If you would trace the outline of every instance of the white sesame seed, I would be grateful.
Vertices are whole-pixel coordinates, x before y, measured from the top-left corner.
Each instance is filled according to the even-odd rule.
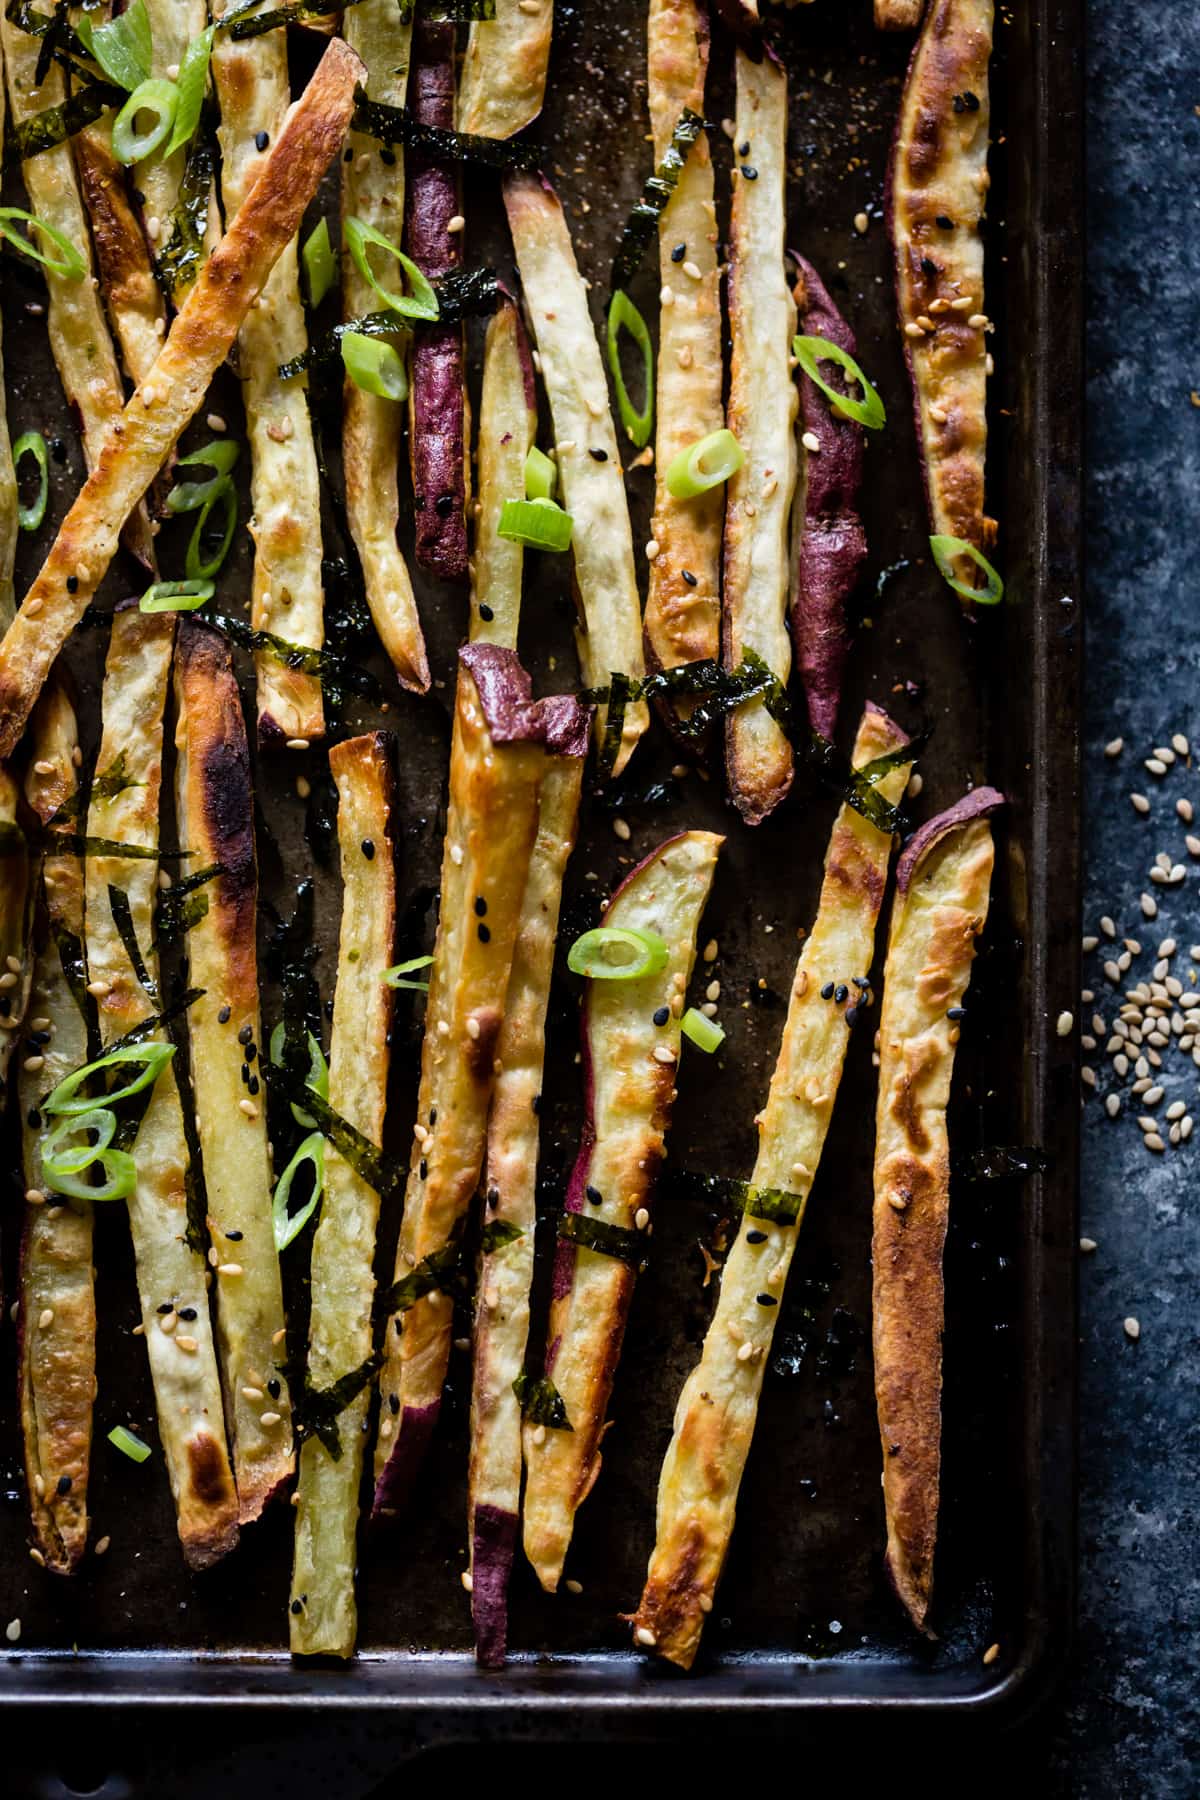
[[[1140,1336],[1141,1327],[1137,1318],[1133,1316],[1125,1317],[1123,1324],[1124,1333],[1131,1340],[1137,1340]]]
[[[1154,1086],[1147,1091],[1144,1097],[1144,1103],[1149,1106],[1157,1105],[1161,1101],[1164,1096],[1164,1089],[1160,1086]]]
[[[243,1268],[240,1264],[233,1262],[218,1264],[218,1274],[228,1277],[237,1277],[243,1275]]]
[[[14,1618],[6,1625],[5,1635],[8,1642],[15,1643],[19,1641],[21,1634],[21,1622],[19,1618]]]
[[[653,1054],[656,1060],[664,1064],[673,1064],[676,1060],[676,1053],[667,1045],[661,1044],[655,1047]]]
[[[463,232],[465,228],[465,217],[460,214],[455,214],[448,220],[446,229],[449,234],[458,234]]]
[[[1155,758],[1169,767],[1175,763],[1176,759],[1175,752],[1169,747],[1155,747],[1153,754]]]
[[[302,737],[296,737],[286,740],[286,746],[288,749],[300,751],[307,750],[310,746],[309,739]]]
[[[1105,1100],[1105,1108],[1109,1117],[1113,1118],[1117,1117],[1120,1111],[1120,1099],[1118,1095],[1114,1093],[1110,1093]]]
[[[1143,916],[1150,920],[1156,919],[1158,912],[1157,903],[1153,896],[1144,892],[1140,898],[1140,905]]]
[[[1167,766],[1160,758],[1152,757],[1144,760],[1144,766],[1146,770],[1157,777],[1163,777],[1167,771]]]
[[[753,1344],[748,1341],[741,1344],[737,1353],[737,1360],[740,1362],[745,1362],[749,1360],[753,1354],[754,1348]]]
[[[1115,984],[1119,984],[1121,977],[1121,971],[1118,965],[1115,961],[1107,961],[1104,965],[1104,973],[1107,979]]]
[[[1156,1133],[1150,1133],[1145,1136],[1143,1140],[1145,1148],[1154,1153],[1162,1153],[1165,1149],[1165,1141]]]
[[[640,1207],[635,1214],[634,1223],[637,1230],[645,1230],[649,1223],[650,1216],[648,1210],[644,1207]]]
[[[1190,746],[1188,738],[1183,733],[1174,733],[1170,743],[1179,756],[1187,757],[1190,753]]]
[[[714,938],[709,940],[702,952],[702,958],[705,963],[711,963],[715,961],[719,953],[718,941]],[[1200,947],[1198,947],[1196,960],[1200,960]]]
[[[1072,1012],[1065,1010],[1059,1014],[1056,1023],[1056,1029],[1058,1037],[1067,1037],[1074,1027],[1074,1016]]]
[[[185,1334],[176,1334],[174,1341],[178,1348],[188,1354],[194,1354],[198,1348],[198,1341],[193,1336]]]
[[[1099,922],[1101,933],[1112,940],[1116,937],[1116,927],[1110,916],[1106,915],[1101,917]]]
[[[279,1423],[281,1419],[281,1414],[276,1411],[264,1411],[260,1416],[260,1423],[265,1427],[271,1427]]]
[[[98,1539],[94,1547],[94,1555],[99,1556],[106,1554],[111,1544],[111,1537],[106,1535]]]
[[[248,1119],[253,1120],[259,1118],[259,1112],[257,1107],[248,1099],[244,1098],[239,1101],[239,1109]]]
[[[820,441],[814,433],[810,431],[805,431],[802,436],[802,442],[806,450],[812,453],[818,453],[821,447]]]
[[[635,1639],[638,1644],[647,1647],[654,1647],[656,1643],[655,1632],[646,1626],[639,1626],[635,1633]]]
[[[1182,821],[1189,824],[1193,822],[1194,810],[1192,803],[1185,798],[1181,798],[1176,801],[1175,811]]]
[[[1124,746],[1122,737],[1116,737],[1104,745],[1104,753],[1106,757],[1114,758],[1120,754]]]
[[[473,1040],[478,1040],[480,1033],[480,1025],[478,1020],[474,1017],[468,1017],[466,1024],[466,1030],[468,1037]]]
[[[853,222],[855,231],[860,235],[864,235],[869,230],[869,215],[864,211],[859,211],[854,216]]]
[[[1099,941],[1095,935],[1088,934],[1083,937],[1081,943],[1082,949],[1085,953],[1089,953],[1095,950]]]
[[[243,1386],[241,1390],[243,1397],[250,1401],[254,1402],[261,1401],[264,1397],[264,1392],[262,1388],[253,1386]]]
[[[158,1316],[158,1325],[161,1332],[168,1335],[175,1331],[178,1321],[177,1313],[173,1310]]]
[[[682,265],[683,273],[688,276],[691,280],[699,281],[703,278],[701,269],[691,260],[686,260]]]
[[[1097,1081],[1096,1071],[1089,1066],[1085,1065],[1081,1069],[1080,1073],[1082,1082],[1089,1088],[1095,1088]]]
[[[1187,1141],[1190,1137],[1194,1128],[1194,1122],[1191,1115],[1185,1114],[1180,1123],[1180,1131],[1181,1141]]]
[[[1097,1241],[1089,1237],[1084,1236],[1079,1239],[1079,1250],[1085,1254],[1091,1254],[1097,1249]]]
[[[42,1310],[39,1316],[39,1328],[46,1329],[53,1323],[55,1315],[53,1308],[47,1307]]]
[[[1177,944],[1174,938],[1168,937],[1160,942],[1158,949],[1158,955],[1161,957],[1170,957],[1174,955],[1177,948]]]
[[[1150,810],[1150,802],[1146,797],[1136,792],[1130,793],[1130,799],[1135,811],[1143,815],[1148,814]]]
[[[623,818],[618,817],[613,820],[612,828],[615,836],[622,841],[628,842],[631,837],[631,828]]]
[[[1165,1117],[1172,1121],[1180,1119],[1184,1116],[1186,1109],[1184,1102],[1180,1101],[1175,1101],[1168,1106],[1165,1112]]]
[[[572,1577],[565,1581],[564,1585],[567,1591],[573,1595],[580,1595],[583,1591],[582,1583]]]

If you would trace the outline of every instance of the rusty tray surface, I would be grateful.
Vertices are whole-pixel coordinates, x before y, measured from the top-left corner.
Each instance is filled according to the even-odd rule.
[[[628,1331],[599,1485],[579,1517],[568,1568],[584,1592],[545,1597],[518,1555],[513,1572],[509,1668],[485,1675],[474,1667],[463,1571],[469,1355],[456,1351],[440,1430],[409,1517],[398,1531],[362,1535],[359,1658],[351,1668],[291,1664],[286,1652],[292,1509],[278,1504],[222,1566],[196,1578],[183,1568],[161,1456],[135,1468],[104,1443],[109,1424],[133,1418],[157,1441],[125,1219],[102,1208],[97,1230],[99,1379],[92,1480],[92,1536],[112,1543],[64,1583],[28,1561],[11,1323],[0,1333],[0,1604],[23,1633],[0,1673],[0,1701],[387,1707],[446,1719],[502,1708],[531,1731],[583,1715],[651,1718],[838,1707],[940,1708],[998,1716],[1031,1700],[1062,1661],[1072,1608],[1077,1104],[1073,1056],[1053,1027],[1077,992],[1077,702],[1080,660],[1081,26],[1078,0],[1034,0],[998,21],[988,307],[997,321],[988,501],[1000,520],[1008,602],[970,629],[930,564],[881,210],[884,169],[909,43],[873,31],[868,0],[820,0],[786,14],[779,40],[791,79],[789,242],[813,259],[850,321],[889,411],[888,432],[868,446],[863,502],[871,556],[840,722],[843,745],[868,695],[910,728],[932,723],[918,820],[985,778],[1008,792],[992,914],[969,999],[951,1111],[955,1159],[992,1145],[1040,1145],[1050,1167],[1027,1181],[956,1179],[947,1254],[943,1500],[936,1646],[917,1640],[887,1590],[869,1331],[873,1076],[870,1031],[856,1035],[784,1303],[726,1573],[697,1668],[687,1677],[634,1655],[619,1615],[636,1605],[653,1536],[654,1491],[678,1390],[699,1352],[714,1294],[700,1283],[721,1210],[684,1184],[669,1185]],[[564,942],[587,923],[630,861],[685,824],[728,833],[702,936],[717,938],[727,1042],[718,1058],[686,1057],[669,1148],[672,1169],[747,1176],[802,928],[811,923],[835,797],[802,781],[771,821],[751,832],[724,801],[721,780],[689,775],[668,805],[640,797],[678,758],[660,726],[637,754],[619,806],[633,839],[615,837],[613,803],[590,788],[564,899]],[[542,139],[600,321],[613,245],[647,170],[644,0],[560,1]],[[436,687],[425,700],[390,691],[388,713],[353,699],[338,730],[388,724],[398,740],[400,955],[431,948],[440,863],[454,650],[465,629],[465,595],[417,579]],[[300,771],[322,796],[323,752],[258,762],[264,941],[303,875],[315,878],[322,998],[332,996],[340,891],[317,806],[295,796]],[[51,517],[62,517],[82,471],[39,319],[37,282],[6,267],[3,299],[11,429],[61,430],[69,462],[54,474]],[[575,983],[560,969],[551,1005],[541,1164],[541,1251],[548,1250],[581,1122]],[[554,558],[531,558],[521,648],[542,690],[576,683],[569,592]],[[467,184],[468,257],[514,272],[494,175],[472,172]],[[407,1145],[419,1066],[420,1013],[401,995],[395,1036],[390,1141]],[[86,750],[96,747],[104,632],[87,631],[71,646]],[[707,113],[715,123],[732,112],[732,48],[716,34]],[[629,479],[636,545],[646,542],[653,477],[636,470]],[[5,1215],[4,1266],[12,1285],[21,1202],[14,1173]],[[225,607],[249,595],[245,540],[222,578]],[[377,1269],[390,1275],[398,1217],[384,1213]],[[50,528],[22,544],[18,581],[34,574]],[[237,381],[223,373],[216,404],[238,431]],[[727,204],[728,140],[714,128],[720,208]],[[305,1305],[300,1247],[285,1258],[293,1305]],[[652,253],[634,291],[653,317]],[[108,584],[113,597],[136,587],[129,569]],[[278,1017],[279,994],[266,984],[266,1022]],[[312,51],[293,45],[298,80]],[[336,405],[325,435],[336,455]]]

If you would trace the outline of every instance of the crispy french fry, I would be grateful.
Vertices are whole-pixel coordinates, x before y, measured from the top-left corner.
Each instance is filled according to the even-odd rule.
[[[942,1338],[944,1319],[943,1251],[949,1212],[949,1148],[946,1115],[959,1030],[954,1018],[968,985],[977,939],[986,921],[994,854],[989,816],[1005,803],[998,791],[983,786],[918,830],[899,859],[884,978],[874,1173],[872,1313],[876,1396],[881,1439],[887,1538],[886,1567],[898,1597],[918,1629],[928,1632],[940,1489]]]
[[[232,1549],[238,1537],[238,1502],[226,1444],[221,1388],[209,1308],[205,1256],[189,1227],[187,1188],[188,1155],[177,1075],[172,1063],[158,1076],[133,1146],[138,1178],[128,1203],[141,1310],[162,1441],[185,1559],[192,1568],[208,1567]],[[102,700],[103,732],[88,819],[88,836],[155,850],[158,846],[163,720],[174,638],[174,617],[125,606],[114,615]],[[153,1017],[160,1007],[154,920],[157,877],[156,859],[90,854],[85,865],[87,971],[98,996],[100,1035],[105,1045]],[[113,909],[116,893],[126,896],[128,926],[142,959],[140,973]],[[120,773],[124,784],[107,783],[98,795],[103,777]],[[146,1041],[162,1043],[166,1032],[158,1025]]]
[[[495,19],[472,21],[459,82],[457,128],[461,131],[494,138],[509,138],[536,119],[543,105],[552,33],[554,0],[496,0]]]
[[[40,1145],[43,1130],[37,1108],[43,1094],[88,1059],[87,997],[83,990],[83,871],[79,856],[50,851],[41,866],[44,895],[43,937],[34,969],[34,1005],[25,1060],[42,1058],[38,1067],[23,1067],[18,1082],[26,1204],[21,1253],[19,1331],[19,1386],[26,1481],[34,1543],[52,1573],[71,1574],[85,1551],[88,1528],[88,1498],[96,1358],[91,1205],[43,1190]],[[26,799],[43,826],[74,801],[78,790],[76,716],[62,685],[53,679],[46,687],[31,721],[33,759],[26,780]]]
[[[32,972],[30,930],[34,883],[28,844],[18,820],[19,789],[8,769],[0,765],[0,980],[11,977],[0,995],[0,1112],[4,1110],[9,1063],[26,1012]]]
[[[563,1225],[610,1234],[612,1245],[569,1239],[559,1230],[545,1372],[563,1402],[568,1428],[555,1429],[527,1420],[523,1434],[527,1478],[524,1508],[524,1549],[544,1589],[556,1591],[572,1535],[575,1513],[590,1493],[601,1470],[600,1448],[633,1292],[670,1120],[682,1041],[679,1023],[696,953],[696,936],[723,840],[708,831],[688,831],[665,841],[627,876],[607,907],[603,924],[652,934],[668,945],[668,959],[661,971],[636,980],[591,982],[585,999],[583,1040],[587,1111],[581,1147],[568,1190]]]
[[[285,243],[255,304],[246,314],[239,333],[236,365],[241,379],[251,454],[252,535],[255,545],[251,600],[251,625],[319,650],[324,636],[319,474],[305,389],[301,382],[280,380],[278,367],[307,351],[307,329],[299,288],[296,240]],[[214,39],[212,66],[220,105],[221,193],[227,224],[234,222],[267,167],[267,153],[283,128],[290,102],[286,32],[277,29],[241,42],[225,31]],[[256,655],[258,734],[263,747],[324,736],[324,714],[319,679],[261,652]],[[239,0],[214,0],[214,18],[222,18]]]
[[[656,484],[652,536],[659,549],[651,564],[644,624],[647,661],[652,668],[667,668],[720,655],[720,565],[723,501],[719,487],[693,499],[674,499],[666,488],[666,472],[676,455],[723,425],[721,319],[713,174],[706,133],[699,133],[675,188],[659,219],[660,289],[672,299],[661,307],[657,389]],[[656,165],[661,163],[684,109],[703,115],[709,47],[707,15],[696,0],[651,0],[649,19],[649,97]]]
[[[75,279],[46,269],[49,340],[68,405],[78,413],[86,464],[94,472],[121,416],[124,391],[99,292],[92,279],[91,245],[70,142],[64,142],[27,159],[21,167],[32,212],[63,235],[82,257],[86,273]],[[0,25],[13,124],[21,124],[45,107],[62,104],[64,96],[63,76],[54,62],[40,86],[34,83],[41,40],[20,29],[5,13]],[[147,511],[130,505],[128,524],[123,517],[127,546],[149,570],[155,562]]]
[[[538,817],[538,795],[548,753],[578,758],[585,753],[588,711],[569,695],[532,702],[529,680],[513,651],[476,643],[461,650],[438,933],[426,1015],[418,1109],[394,1278],[400,1282],[454,1242],[479,1181],[498,1043]],[[386,1517],[399,1512],[423,1456],[440,1409],[451,1338],[452,1306],[441,1282],[389,1318],[381,1391],[383,1399],[375,1461],[375,1515]]]
[[[983,241],[980,228],[988,192],[989,76],[993,21],[993,0],[931,0],[912,58],[902,100],[889,175],[887,209],[895,257],[898,316],[913,390],[916,429],[932,533],[962,539],[984,552],[996,542],[996,522],[985,514],[987,343]],[[969,585],[981,580],[974,563],[963,555],[954,561],[955,575]]]
[[[504,501],[524,493],[526,457],[536,438],[537,415],[534,373],[526,333],[516,304],[504,295],[489,322],[485,344],[478,440],[478,488],[470,620],[471,640],[517,649],[524,557],[522,545],[499,536],[498,527]]]
[[[759,1148],[743,1218],[725,1264],[717,1306],[699,1361],[682,1390],[659,1483],[655,1545],[634,1626],[635,1642],[686,1668],[694,1659],[733,1532],[738,1490],[752,1440],[763,1377],[782,1294],[837,1094],[852,1023],[868,1002],[863,987],[872,961],[875,930],[890,861],[891,837],[844,803],[832,829],[818,911],[797,966],[781,1045],[759,1129]],[[877,708],[869,706],[860,723],[852,759],[858,768],[903,746],[904,734]],[[877,791],[894,805],[909,778],[907,762],[881,776]]]
[[[134,167],[134,186],[143,195],[142,210],[147,236],[160,254],[170,242],[175,211],[180,197],[189,151],[185,146],[167,158],[159,152]],[[207,0],[145,0],[152,36],[151,76],[169,79],[168,70],[179,68],[188,48],[207,26]],[[203,253],[206,257],[220,240],[221,231],[215,184],[210,181]],[[195,279],[185,271],[172,287],[172,304],[180,307]]]
[[[259,178],[236,219],[206,263],[145,382],[135,391],[59,530],[54,546],[0,647],[0,759],[10,756],[55,655],[88,606],[115,553],[118,532],[203,400],[210,381],[285,245],[289,242],[324,169],[344,137],[362,67],[356,55],[335,38],[272,145]]]
[[[539,177],[515,173],[504,180],[504,195],[529,318],[553,417],[563,504],[574,520],[572,548],[582,615],[578,631],[578,652],[585,680],[590,687],[606,687],[614,671],[639,681],[645,674],[640,612],[627,499],[605,377],[587,298],[561,205],[549,184]],[[648,706],[640,699],[625,707],[621,744],[611,773],[620,775],[648,724]],[[601,705],[596,714],[597,742],[603,743],[608,708]]]
[[[429,671],[422,630],[407,564],[396,538],[399,508],[397,477],[403,410],[399,402],[366,393],[346,376],[343,398],[343,466],[349,523],[362,566],[367,599],[377,631],[403,686],[422,693],[429,687]],[[365,64],[370,99],[403,108],[406,93],[412,24],[393,0],[361,0],[344,14],[344,36]],[[403,221],[405,172],[403,148],[393,145],[386,160],[379,145],[363,134],[351,133],[342,165],[342,217],[355,216],[397,242]],[[342,258],[344,318],[349,321],[369,313],[376,301],[372,290],[348,255]]]
[[[925,0],[874,0],[874,15],[876,27],[882,30],[907,30],[915,28],[920,22]]]
[[[786,625],[789,578],[789,519],[796,478],[795,422],[798,401],[789,366],[797,312],[784,273],[787,81],[783,68],[768,50],[757,63],[738,49],[735,147],[750,146],[735,165],[728,292],[732,347],[728,424],[744,451],[744,464],[726,485],[723,649],[727,668],[737,668],[747,651],[753,651],[785,685],[791,669],[791,647]],[[729,715],[726,730],[726,765],[731,796],[749,824],[759,824],[787,795],[793,776],[792,750],[784,732],[758,695]],[[752,181],[739,172],[746,165],[757,171]]]
[[[293,1471],[291,1404],[284,1378],[276,1372],[284,1314],[278,1255],[274,1240],[265,1098],[259,1091],[258,1059],[262,1044],[255,939],[258,890],[249,753],[231,652],[225,639],[186,614],[179,623],[175,660],[177,780],[176,815],[182,840],[191,852],[189,874],[217,871],[191,898],[195,913],[185,939],[190,984],[203,991],[187,1014],[191,1075],[211,1237],[220,1258],[216,1267],[218,1343],[241,1524],[252,1522]]]
[[[395,929],[395,876],[391,833],[393,800],[388,738],[377,733],[341,742],[330,751],[330,765],[338,790],[338,833],[344,890],[330,1059],[329,1104],[376,1145],[383,1141],[393,990],[379,978],[391,960]],[[301,1447],[290,1621],[292,1653],[352,1656],[357,1624],[354,1584],[359,1497],[370,1389],[369,1375],[337,1417],[340,1453],[336,1458],[316,1436],[307,1438]],[[381,1198],[331,1144],[326,1144],[324,1193],[312,1253],[308,1381],[313,1389],[327,1391],[368,1364],[372,1355],[373,1255]],[[366,856],[364,842],[374,845],[375,854]]]

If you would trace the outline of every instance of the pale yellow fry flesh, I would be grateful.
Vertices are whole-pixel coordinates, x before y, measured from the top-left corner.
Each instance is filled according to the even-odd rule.
[[[493,138],[508,138],[536,119],[543,105],[553,23],[554,0],[497,0],[494,21],[472,21],[460,76],[457,107],[457,127],[460,131]]]

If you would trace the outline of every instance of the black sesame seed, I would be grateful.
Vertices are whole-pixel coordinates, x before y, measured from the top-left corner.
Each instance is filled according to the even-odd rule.
[[[256,1060],[258,1053],[258,1048],[256,1044],[252,1043],[244,1047],[244,1063],[251,1064]]]
[[[966,1017],[967,1009],[963,1006],[954,1006],[947,1010],[946,1017],[951,1020],[959,1020]]]
[[[844,1015],[844,1019],[847,1027],[853,1027],[856,1021],[858,1014],[858,1007],[853,1004],[847,1007]]]
[[[603,1198],[599,1190],[589,1185],[586,1189],[586,1196],[589,1202],[594,1205],[602,1205]]]
[[[267,1383],[267,1390],[270,1396],[274,1399],[278,1399],[281,1394],[281,1384],[277,1378],[270,1378]]]
[[[270,141],[269,133],[264,130],[259,130],[255,136],[255,144],[256,148],[260,153],[265,151],[268,148]]]
[[[602,448],[594,448],[589,450],[589,454],[593,460],[600,464],[608,461],[608,454],[606,450]]]
[[[440,517],[448,518],[455,508],[456,502],[454,494],[446,493],[439,495],[435,503],[435,509]]]
[[[389,1408],[393,1414],[398,1414],[400,1407],[399,1395],[393,1393],[389,1395]]]
[[[71,1490],[73,1483],[72,1477],[65,1474],[58,1479],[57,1486],[57,1493],[61,1496],[67,1495]]]
[[[963,113],[966,109],[966,105],[963,95],[955,94],[952,98],[952,103],[953,111],[957,114]]]
[[[185,1322],[190,1322],[195,1320],[197,1316],[197,1309],[189,1307],[179,1309],[178,1314],[179,1319]]]
[[[481,619],[486,622],[491,622],[494,618],[494,610],[485,603],[481,602],[479,606],[479,614]]]
[[[396,160],[395,152],[387,146],[381,148],[379,152],[380,160],[386,167],[391,167],[395,166]]]
[[[955,229],[955,223],[952,218],[944,214],[936,215],[935,222],[939,228],[946,230],[951,230]]]
[[[427,1160],[422,1158],[419,1165],[419,1176],[422,1181],[426,1180],[428,1175],[428,1167]]]
[[[373,841],[365,837],[361,843],[360,847],[363,855],[368,861],[373,860],[375,855],[375,846]]]
[[[249,1080],[249,1067],[244,1061],[241,1067],[241,1078],[243,1085],[247,1085]]]
[[[0,1015],[9,1016],[11,1012],[11,1001],[8,995],[0,996]]]
[[[155,1311],[160,1315],[168,1314],[174,1310],[174,1304],[170,1301],[159,1304]]]
[[[927,278],[932,279],[936,278],[938,272],[938,265],[927,257],[922,257],[920,266],[923,273]]]
[[[395,1333],[398,1337],[402,1335],[403,1331],[403,1321],[402,1317],[395,1317],[394,1322]]]
[[[231,1016],[231,1008],[227,1005],[223,1005],[219,1011],[218,1016],[218,1022],[222,1024],[228,1023]]]
[[[298,1599],[291,1602],[290,1610],[293,1615],[299,1615],[303,1610],[301,1602]]]
[[[346,164],[353,160],[353,151],[351,148],[347,148],[343,153],[343,160]]]
[[[698,585],[698,579],[695,574],[684,567],[681,571],[681,576],[687,585],[694,588]]]
[[[666,1025],[670,1016],[669,1008],[666,1006],[661,1006],[653,1013],[653,1023],[657,1026],[661,1027]]]
[[[500,1194],[499,1189],[493,1186],[488,1189],[487,1196],[487,1203],[489,1208],[494,1209],[499,1206],[500,1198]]]
[[[250,1095],[257,1095],[260,1090],[260,1083],[257,1077],[252,1075],[248,1077],[247,1085]]]
[[[869,978],[856,976],[852,978],[853,983],[862,990],[866,990],[869,986]]]
[[[66,588],[68,592],[73,594],[77,591],[79,583],[77,576],[71,575],[66,578]]]
[[[430,1128],[434,1127],[437,1123],[438,1113],[436,1107],[431,1107],[429,1115],[429,1124]]]
[[[244,1046],[248,1045],[253,1039],[253,1031],[251,1026],[247,1024],[240,1029],[238,1035],[238,1043]]]
[[[480,942],[487,943],[490,941],[490,931],[486,924],[480,922],[477,927],[477,934]]]
[[[980,102],[977,96],[971,90],[964,91],[962,98],[965,109],[969,112],[975,112],[980,110]]]
[[[828,982],[820,989],[820,997],[827,1000],[832,998],[834,993],[834,983]]]
[[[226,1240],[232,1242],[242,1242],[244,1234],[241,1230],[231,1229],[224,1233]]]
[[[760,1244],[767,1241],[767,1233],[757,1229],[752,1229],[746,1233],[747,1242],[754,1244]]]
[[[533,1096],[531,1103],[531,1108],[535,1116],[540,1115],[541,1105],[541,1095],[537,1094]]]
[[[39,1128],[41,1121],[41,1114],[35,1107],[27,1112],[27,1122],[31,1129],[35,1129]]]
[[[671,260],[675,263],[679,263],[683,261],[686,255],[686,242],[680,242],[673,247],[671,253]]]
[[[477,896],[474,902],[474,909],[477,916],[480,917],[486,916],[488,909],[487,900],[482,896]]]
[[[834,996],[835,1004],[840,1005],[844,1003],[848,994],[848,987],[844,984],[838,984],[834,991]]]
[[[756,1303],[761,1306],[768,1307],[777,1305],[777,1299],[773,1295],[767,1294],[760,1294],[756,1296]]]
[[[743,164],[741,170],[742,177],[746,180],[753,181],[758,178],[758,170],[748,164]]]

